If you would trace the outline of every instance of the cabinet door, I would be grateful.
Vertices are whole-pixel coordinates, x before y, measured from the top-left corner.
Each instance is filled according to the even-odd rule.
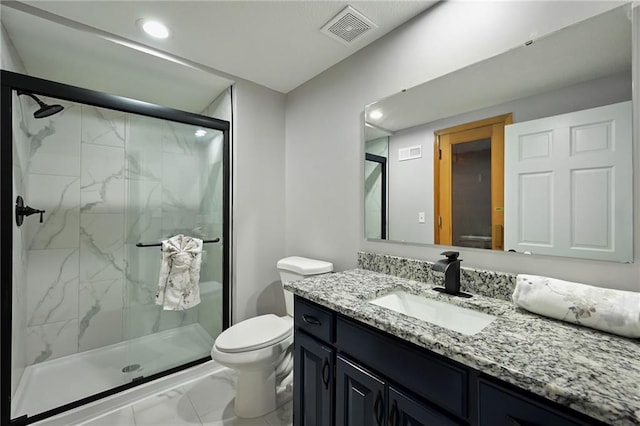
[[[383,381],[354,363],[341,356],[337,356],[336,387],[336,426],[381,426],[385,424],[385,385]]]
[[[389,386],[388,426],[449,426],[458,425],[458,423],[423,403],[399,390],[395,389],[393,386]]]
[[[294,425],[299,426],[332,426],[332,406],[334,387],[333,379],[334,361],[334,350],[302,332],[296,331],[294,341],[295,354],[294,367]]]

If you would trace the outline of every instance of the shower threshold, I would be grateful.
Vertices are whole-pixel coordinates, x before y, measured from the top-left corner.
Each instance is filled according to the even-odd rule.
[[[200,324],[191,324],[146,336],[32,365],[26,368],[12,402],[12,419],[24,415],[32,416],[128,383],[140,377],[152,375],[176,366],[186,364],[192,361],[209,355],[213,344],[213,339]],[[122,371],[135,364],[140,366],[130,371]]]

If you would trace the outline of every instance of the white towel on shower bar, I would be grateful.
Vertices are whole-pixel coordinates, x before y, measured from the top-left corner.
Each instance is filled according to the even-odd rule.
[[[588,285],[540,276],[528,275],[518,275],[515,290],[511,298],[515,304],[529,311],[561,320],[628,337],[635,338],[640,337],[640,293],[596,287]]]
[[[162,258],[157,291],[155,299],[157,305],[162,305],[164,310],[184,310],[198,305],[200,301],[199,282],[203,240],[183,235],[177,235],[169,239],[162,241]]]

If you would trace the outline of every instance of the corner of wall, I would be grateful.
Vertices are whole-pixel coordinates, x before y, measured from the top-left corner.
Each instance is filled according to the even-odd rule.
[[[16,49],[3,24],[0,23],[0,44],[1,60],[0,64],[1,68],[10,71],[27,74],[26,69],[22,60]]]

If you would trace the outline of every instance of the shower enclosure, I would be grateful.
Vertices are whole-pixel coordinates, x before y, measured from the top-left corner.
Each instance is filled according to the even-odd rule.
[[[1,298],[1,424],[29,424],[208,360],[216,336],[229,325],[230,206],[229,201],[230,175],[229,122],[75,87],[2,71],[0,172]],[[204,240],[199,285],[201,302],[192,308],[175,312],[154,304],[161,258],[160,241],[180,234]]]

